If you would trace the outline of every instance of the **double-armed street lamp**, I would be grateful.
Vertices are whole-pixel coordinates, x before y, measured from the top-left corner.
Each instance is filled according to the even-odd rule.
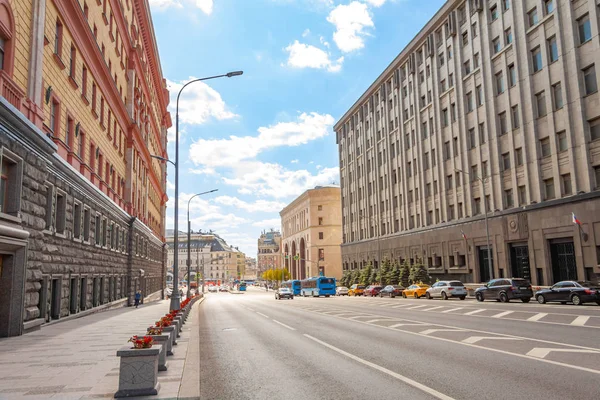
[[[178,275],[179,270],[178,265],[178,246],[179,242],[178,233],[179,185],[179,116],[178,112],[180,96],[183,90],[192,83],[224,77],[228,77],[229,78],[242,75],[244,71],[233,71],[225,74],[195,79],[188,82],[179,90],[176,101],[176,107],[175,158],[174,162],[163,157],[157,156],[151,156],[164,162],[170,162],[175,168],[175,186],[174,190],[175,194],[174,217],[174,241],[173,245],[174,249],[173,284],[173,292],[171,297],[170,308],[175,310],[180,309],[179,282]]]
[[[195,194],[188,200],[187,215],[188,232],[187,239],[187,269],[188,281],[186,297],[189,298],[191,293],[191,289],[189,283],[191,271],[191,246],[190,241],[191,243],[191,232],[190,209],[190,203],[193,198],[206,194],[211,193],[218,191],[218,189],[214,189],[212,190]],[[202,273],[204,274],[204,270]]]
[[[473,179],[477,179],[481,183],[483,192],[484,212],[485,219],[486,237],[487,254],[489,275],[489,280],[493,279],[493,269],[491,252],[489,231],[488,218],[488,213],[486,196],[485,187],[485,181],[487,180],[487,176],[485,179],[477,175],[472,176],[468,173],[459,169],[455,168],[455,171],[463,174]]]

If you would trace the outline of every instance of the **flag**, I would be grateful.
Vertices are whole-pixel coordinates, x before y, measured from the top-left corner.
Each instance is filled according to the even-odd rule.
[[[581,223],[577,218],[573,212],[572,214],[572,221],[573,223],[578,225],[581,226]]]
[[[463,239],[466,240],[467,240],[467,237],[461,228],[461,234]]]

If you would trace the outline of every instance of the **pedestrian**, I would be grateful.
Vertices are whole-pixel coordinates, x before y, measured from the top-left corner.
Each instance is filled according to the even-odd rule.
[[[135,295],[135,307],[138,308],[141,298],[141,292],[142,291],[138,290]]]

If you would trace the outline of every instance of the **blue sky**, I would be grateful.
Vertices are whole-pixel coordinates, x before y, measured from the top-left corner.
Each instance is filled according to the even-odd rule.
[[[231,245],[237,246],[249,256],[256,257],[256,241],[262,230],[280,227],[279,211],[305,190],[321,184],[339,183],[339,164],[333,124],[358,98],[445,2],[440,0],[149,0],[164,74],[171,92],[170,111],[175,122],[175,97],[182,84],[191,79],[243,69],[245,75],[194,83],[186,88],[180,99],[180,206],[179,230],[185,230],[187,201],[194,193],[215,189],[219,192],[195,198],[191,203],[192,230],[212,230],[218,233]],[[174,170],[169,167],[167,227],[173,228]],[[174,128],[169,131],[169,155],[174,160]]]

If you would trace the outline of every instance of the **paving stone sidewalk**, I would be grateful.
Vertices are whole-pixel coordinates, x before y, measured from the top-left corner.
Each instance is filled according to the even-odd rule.
[[[148,327],[169,311],[169,300],[162,300],[141,305],[138,309],[131,307],[107,311],[76,319],[49,325],[36,332],[17,337],[0,339],[0,399],[85,399],[112,398],[118,389],[119,358],[115,355],[118,349],[127,344],[127,340],[134,334],[143,334]],[[173,349],[174,355],[167,358],[168,370],[159,373],[160,390],[158,396],[147,397],[153,399],[199,398],[198,312],[201,306],[201,300],[194,304],[177,344]]]

